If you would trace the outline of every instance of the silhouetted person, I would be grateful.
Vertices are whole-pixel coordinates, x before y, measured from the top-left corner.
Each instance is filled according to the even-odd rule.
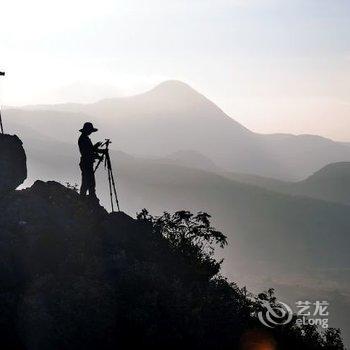
[[[81,184],[80,193],[82,196],[86,196],[88,191],[88,193],[91,198],[97,199],[96,192],[96,186],[94,170],[94,164],[95,160],[100,158],[99,153],[103,153],[103,150],[98,149],[102,142],[98,142],[94,146],[89,136],[92,133],[97,131],[98,129],[94,128],[92,123],[86,122],[81,130],[80,128],[81,135],[78,141],[79,148],[81,155],[80,166],[82,174],[82,180]]]

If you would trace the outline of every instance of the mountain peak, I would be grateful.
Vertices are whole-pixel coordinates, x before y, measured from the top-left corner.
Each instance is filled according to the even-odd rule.
[[[170,89],[185,90],[189,90],[194,91],[194,90],[191,86],[186,83],[179,80],[166,80],[157,85],[154,89],[154,90],[161,89]]]
[[[168,80],[159,84],[153,88],[150,92],[158,95],[162,95],[179,96],[179,97],[186,96],[200,96],[202,95],[195,90],[189,85],[188,84],[178,80]]]

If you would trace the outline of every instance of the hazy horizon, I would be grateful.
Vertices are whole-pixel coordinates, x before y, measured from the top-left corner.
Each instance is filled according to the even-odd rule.
[[[139,95],[146,93],[156,87],[165,82],[170,81],[177,81],[175,80],[165,80],[153,85],[148,88],[141,89],[132,93],[127,94],[122,92],[116,88],[109,86],[110,91],[103,96],[99,96],[95,93],[92,94],[93,88],[91,85],[77,82],[67,87],[68,89],[74,87],[72,88],[79,86],[80,90],[80,94],[74,98],[64,100],[50,101],[46,103],[42,103],[38,101],[38,103],[12,105],[4,106],[2,107],[7,108],[25,108],[30,106],[41,105],[52,105],[64,103],[71,103],[86,104],[95,103],[101,101],[105,99],[116,98],[124,98],[131,97]],[[249,126],[245,124],[245,121],[238,117],[233,117],[228,113],[219,105],[217,106],[230,117],[234,120],[238,122],[245,127],[254,132],[262,134],[279,134],[304,135],[311,135],[322,136],[330,139],[337,142],[346,142],[350,141],[350,137],[347,139],[337,139],[331,136],[324,135],[310,132],[294,132],[274,130],[268,131],[260,130]],[[207,98],[212,101],[209,96],[203,95]],[[193,87],[185,82],[184,83],[188,85],[192,88]],[[200,94],[202,92],[196,91]]]
[[[184,81],[214,102],[231,117],[255,132],[272,133],[315,134],[342,141],[350,141],[350,98],[348,88],[350,73],[350,54],[348,25],[350,14],[350,4],[344,0],[326,1],[224,0],[214,2],[174,0],[165,4],[159,0],[143,1],[139,0],[63,1],[46,2],[42,0],[35,0],[29,3],[22,0],[6,1],[3,6],[5,15],[0,24],[0,70],[6,70],[7,76],[0,81],[0,102],[4,105],[42,104],[60,102],[91,102],[107,97],[132,95],[146,91],[164,80],[174,79]]]

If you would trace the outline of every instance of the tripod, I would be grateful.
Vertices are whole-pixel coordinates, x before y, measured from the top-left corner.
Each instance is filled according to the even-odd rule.
[[[114,212],[114,202],[116,205],[119,212],[120,210],[119,203],[116,188],[112,166],[112,165],[109,153],[109,146],[111,143],[110,139],[106,139],[104,143],[102,143],[101,147],[105,147],[105,149],[103,155],[99,160],[94,170],[95,173],[99,166],[104,160],[104,166],[107,170],[108,177],[109,191],[112,212]]]

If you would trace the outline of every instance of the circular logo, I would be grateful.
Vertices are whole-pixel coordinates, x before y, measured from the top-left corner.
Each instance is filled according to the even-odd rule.
[[[279,301],[273,307],[268,301],[264,300],[261,302],[264,309],[258,313],[258,317],[261,323],[270,328],[274,328],[276,326],[288,324],[292,320],[293,314],[292,310],[288,305],[284,303]]]

